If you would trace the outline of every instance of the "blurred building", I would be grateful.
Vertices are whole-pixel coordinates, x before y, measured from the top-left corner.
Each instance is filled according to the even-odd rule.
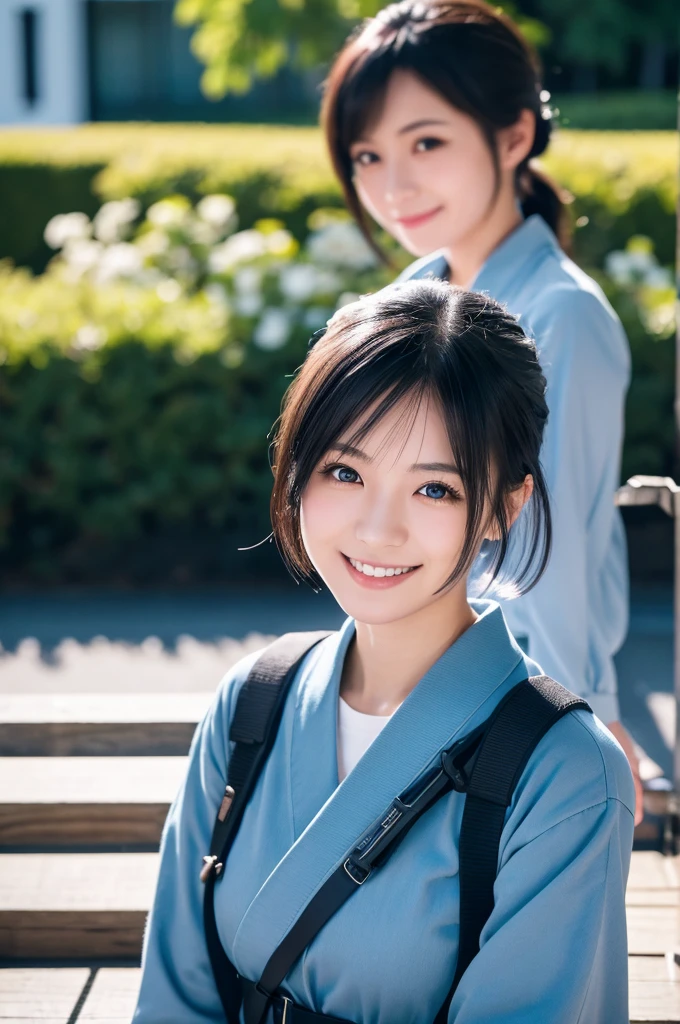
[[[199,89],[202,67],[190,51],[191,30],[176,25],[173,20],[174,0],[0,0],[0,124],[61,124],[92,120],[193,120],[262,119],[263,110],[272,118],[314,110],[318,101],[314,80],[285,70],[274,81],[259,83],[247,97],[232,97],[217,104],[206,100]]]

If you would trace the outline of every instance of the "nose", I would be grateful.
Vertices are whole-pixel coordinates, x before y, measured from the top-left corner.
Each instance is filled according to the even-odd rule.
[[[404,200],[412,197],[417,191],[417,186],[409,170],[408,162],[401,159],[386,160],[385,177],[385,198],[388,203],[397,204]]]
[[[359,516],[355,525],[355,538],[368,549],[376,557],[384,547],[396,547],[404,544],[408,537],[408,530],[396,503],[387,496],[373,497],[367,494],[361,507]]]

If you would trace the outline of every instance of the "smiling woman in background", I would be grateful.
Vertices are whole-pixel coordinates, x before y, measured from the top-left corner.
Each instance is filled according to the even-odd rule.
[[[507,307],[535,339],[548,386],[549,417],[542,452],[555,528],[551,563],[538,585],[530,593],[502,603],[509,627],[543,669],[585,698],[625,748],[636,781],[636,821],[642,818],[642,793],[634,747],[619,718],[614,655],[625,639],[628,613],[627,557],[622,522],[613,502],[620,471],[624,405],[630,370],[629,348],[621,324],[598,285],[567,258],[568,230],[559,189],[530,162],[546,150],[551,132],[550,110],[541,83],[538,58],[509,18],[480,0],[406,1],[388,6],[351,38],[338,56],[327,81],[322,116],[329,150],[349,208],[370,241],[369,215],[418,259],[401,279],[434,276],[489,295]],[[481,586],[487,577],[488,552],[483,551],[471,577]]]

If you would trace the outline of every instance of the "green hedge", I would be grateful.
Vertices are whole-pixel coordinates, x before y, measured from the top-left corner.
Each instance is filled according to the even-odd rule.
[[[256,544],[269,533],[268,500],[271,485],[266,438],[292,370],[303,358],[307,333],[299,329],[283,349],[265,352],[225,331],[218,318],[212,322],[199,296],[162,304],[152,291],[140,301],[139,290],[123,285],[81,293],[80,304],[96,324],[108,326],[106,343],[97,348],[70,349],[66,341],[77,325],[69,323],[69,292],[45,277],[34,282],[6,274],[0,277],[0,346],[6,361],[0,369],[0,571],[7,582],[135,582],[229,579],[281,572],[271,544],[241,555],[236,547]],[[628,400],[623,479],[636,472],[670,474],[674,471],[673,412],[674,348],[671,334],[652,338],[641,322],[639,310],[628,293],[604,282],[622,317],[631,342],[634,377]],[[43,337],[3,350],[9,330],[28,337],[33,317],[40,321]],[[31,289],[31,302],[17,303],[16,289]]]
[[[340,196],[325,155],[319,131],[315,128],[244,125],[131,125],[93,124],[66,130],[25,131],[8,129],[0,137],[0,254],[40,272],[50,255],[41,237],[45,224],[53,214],[79,209],[91,214],[103,199],[137,196],[146,205],[176,191],[192,197],[215,191],[228,191],[237,201],[243,228],[263,217],[280,216],[298,239],[304,237],[309,212],[321,206],[340,206]],[[674,259],[674,212],[677,189],[677,141],[674,132],[596,132],[560,130],[556,136],[544,165],[574,195],[573,220],[582,225],[576,229],[575,256],[586,266],[600,266],[607,251],[622,247],[633,233],[652,237],[662,264]]]

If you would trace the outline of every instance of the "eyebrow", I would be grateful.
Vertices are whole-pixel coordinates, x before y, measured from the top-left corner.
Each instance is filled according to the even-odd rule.
[[[417,463],[410,466],[408,472],[429,472],[446,473],[460,475],[458,467],[453,463],[439,462],[432,462],[428,463]],[[329,451],[335,451],[342,454],[351,456],[361,461],[368,463],[373,461],[360,449],[352,445],[338,443],[330,446]]]
[[[409,124],[399,129],[398,134],[402,135],[420,128],[433,125],[438,125],[442,126],[447,124],[446,120],[436,119],[422,119],[417,121],[409,123]]]

